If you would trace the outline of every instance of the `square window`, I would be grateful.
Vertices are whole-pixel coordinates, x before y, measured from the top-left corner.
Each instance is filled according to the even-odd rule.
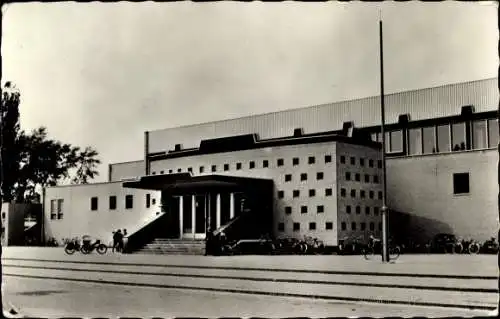
[[[355,165],[355,161],[356,163],[355,158],[356,157],[350,157],[350,163],[351,165]]]
[[[237,170],[241,170],[242,168],[242,163],[241,162],[236,164],[236,168]]]
[[[359,160],[360,166],[364,166],[365,165],[365,161],[364,158],[360,158]]]
[[[345,164],[346,162],[346,157],[345,156],[341,156],[340,159],[341,164]]]
[[[125,200],[125,208],[128,209],[132,209],[133,207],[133,195],[126,195]]]
[[[355,179],[358,183],[361,179],[360,174],[358,173],[356,173],[355,175]]]
[[[278,231],[283,232],[285,229],[285,224],[283,223],[279,223],[278,226]]]
[[[182,169],[180,168],[176,171],[179,173],[183,172],[182,171]]]
[[[188,170],[188,172],[192,173],[193,171],[192,167],[189,167]]]
[[[164,174],[164,171],[162,170],[161,169],[160,174]],[[188,170],[189,170],[189,169],[188,168]]]
[[[285,214],[288,215],[292,214],[292,208],[290,206],[286,206],[285,209]]]
[[[356,230],[356,223],[354,222],[351,223],[351,228],[352,230]]]
[[[301,213],[304,214],[308,212],[308,207],[306,206],[301,206]]]
[[[268,160],[263,160],[263,167],[265,168],[269,167],[269,163]]]
[[[469,177],[469,173],[457,173],[453,174],[453,190],[454,194],[467,194],[470,192]]]
[[[63,219],[63,213],[58,213],[57,218],[59,220]]]
[[[365,222],[361,222],[361,223],[360,227],[361,225],[361,229],[363,232],[366,228],[366,223]]]
[[[303,181],[306,181],[307,179],[307,174],[306,173],[302,173],[300,178],[302,182]]]
[[[315,164],[315,157],[311,156],[308,158],[308,163],[311,164]]]
[[[346,197],[346,189],[345,188],[341,188],[341,197]]]
[[[370,215],[370,208],[371,207],[367,206],[365,208],[365,213],[366,215]]]
[[[229,171],[229,164],[224,164],[224,171]]]
[[[293,190],[293,197],[295,198],[300,196],[300,191],[298,190]]]
[[[331,222],[326,222],[325,225],[325,229],[328,230],[332,230],[333,228],[333,223]]]
[[[249,166],[250,169],[254,169],[255,167],[255,162],[254,161],[250,161]]]
[[[356,190],[354,189],[352,189],[350,193],[351,197],[354,198],[356,197]]]
[[[374,191],[369,191],[369,195],[370,199],[373,199],[374,197]]]
[[[299,165],[299,158],[293,158],[292,161],[292,163],[294,166]]]
[[[316,189],[310,189],[309,192],[309,197],[314,197],[316,193],[315,190]]]
[[[314,222],[310,222],[309,225],[309,230],[316,230],[316,223]]]
[[[382,191],[379,191],[378,194],[378,199],[381,200],[383,199],[383,195]]]
[[[375,227],[375,226],[374,222],[370,222],[369,226],[370,230],[370,231],[374,231]]]
[[[292,179],[292,175],[291,174],[287,174],[286,176],[285,174],[285,182],[290,182]]]
[[[199,167],[199,172],[202,173],[204,172],[204,167],[202,166]]]
[[[351,173],[350,172],[346,172],[345,175],[346,180],[349,181],[351,180]]]
[[[379,215],[379,207],[374,207],[373,212],[374,210],[374,215],[377,216]]]
[[[373,175],[373,182],[377,184],[379,183],[379,176],[377,175]]]
[[[330,163],[332,160],[332,156],[330,155],[325,155],[325,163]]]
[[[278,191],[278,198],[282,199],[283,197],[284,199],[284,191],[280,190],[282,191]]]
[[[322,205],[318,205],[317,208],[317,213],[324,213],[324,206]]]
[[[295,231],[299,231],[300,229],[300,223],[295,222],[294,224],[293,222],[293,230]]]
[[[169,169],[169,174],[172,174],[173,172],[173,170],[171,169]]]
[[[324,176],[323,172],[317,172],[317,180],[323,180]]]
[[[278,168],[279,166],[283,166],[284,164],[284,160],[283,159],[279,159],[278,158],[277,163]]]
[[[325,196],[332,196],[332,188],[326,188],[325,191]]]
[[[341,224],[341,228],[344,232],[346,229],[346,224],[347,223],[343,222]]]
[[[380,160],[378,160],[378,168],[380,168],[381,170],[382,166],[382,161]]]
[[[356,206],[356,214],[360,214],[361,212],[361,207],[360,206]]]
[[[152,175],[156,175],[156,172],[154,171],[153,170]]]
[[[350,205],[347,205],[346,208],[346,213],[349,214],[350,214],[352,210]]]
[[[370,175],[366,174],[365,175],[365,182],[368,183],[370,182]]]
[[[365,198],[366,196],[366,191],[365,190],[361,190],[360,192],[360,196],[361,198]]]
[[[216,165],[212,165],[211,170],[213,171],[211,172],[216,172],[217,168],[217,166]]]
[[[372,168],[374,167],[374,163],[373,159],[369,159],[369,167]]]
[[[98,210],[98,197],[92,197],[91,200],[91,210],[94,211]]]

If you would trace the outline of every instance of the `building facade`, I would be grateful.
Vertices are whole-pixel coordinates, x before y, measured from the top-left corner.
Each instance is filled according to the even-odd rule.
[[[187,173],[195,184],[237,184],[237,180],[211,181],[210,176],[269,180],[273,182],[272,207],[272,231],[274,235],[298,237],[309,235],[323,239],[332,246],[345,237],[362,237],[370,233],[379,234],[382,184],[382,178],[379,166],[380,152],[374,145],[348,139],[353,135],[370,136],[373,141],[380,142],[380,96],[221,121],[154,131],[145,133],[143,160],[109,165],[109,184],[68,187],[75,190],[82,186],[94,193],[109,196],[110,191],[124,186],[122,180],[136,177],[171,176],[169,183],[180,183],[176,177]],[[498,97],[498,79],[494,78],[386,95],[386,139],[388,206],[406,217],[407,228],[391,223],[391,231],[426,240],[440,232],[454,233],[458,236],[484,240],[496,235],[498,231],[498,187],[496,180],[498,133],[497,113]],[[237,214],[241,192],[222,190],[204,197],[169,196],[176,199],[154,209],[163,212],[167,207],[175,207],[182,218],[172,221],[179,230],[179,237],[203,238],[208,219],[215,221],[211,227],[220,226]],[[89,214],[89,195],[82,192],[81,210],[71,208],[79,222],[89,224],[88,231],[97,227],[108,233],[113,229],[104,218],[100,226],[96,225]],[[46,189],[45,208],[47,224],[55,223],[48,205],[64,187]],[[164,198],[161,185],[149,190],[137,190],[134,185],[122,191],[144,197],[149,193]],[[208,207],[199,213],[205,220],[196,225],[197,206]],[[55,238],[65,227],[48,226]]]

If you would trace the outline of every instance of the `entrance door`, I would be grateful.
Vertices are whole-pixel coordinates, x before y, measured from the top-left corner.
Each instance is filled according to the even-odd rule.
[[[206,228],[206,196],[204,195],[196,195],[195,214],[195,239],[204,239],[205,237],[206,231],[205,226]]]

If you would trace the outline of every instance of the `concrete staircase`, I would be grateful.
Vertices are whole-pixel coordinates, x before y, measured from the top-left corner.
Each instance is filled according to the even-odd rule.
[[[148,254],[154,254],[159,255],[163,254],[180,255],[204,255],[205,251],[205,240],[183,240],[179,239],[159,238],[155,238],[154,240],[135,252],[135,253]]]

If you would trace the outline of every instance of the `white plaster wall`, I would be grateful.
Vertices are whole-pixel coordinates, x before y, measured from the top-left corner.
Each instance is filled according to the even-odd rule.
[[[145,163],[143,159],[138,161],[133,161],[129,162],[117,163],[110,164],[109,169],[110,169],[108,182],[120,181],[124,179],[139,177],[145,175]]]

